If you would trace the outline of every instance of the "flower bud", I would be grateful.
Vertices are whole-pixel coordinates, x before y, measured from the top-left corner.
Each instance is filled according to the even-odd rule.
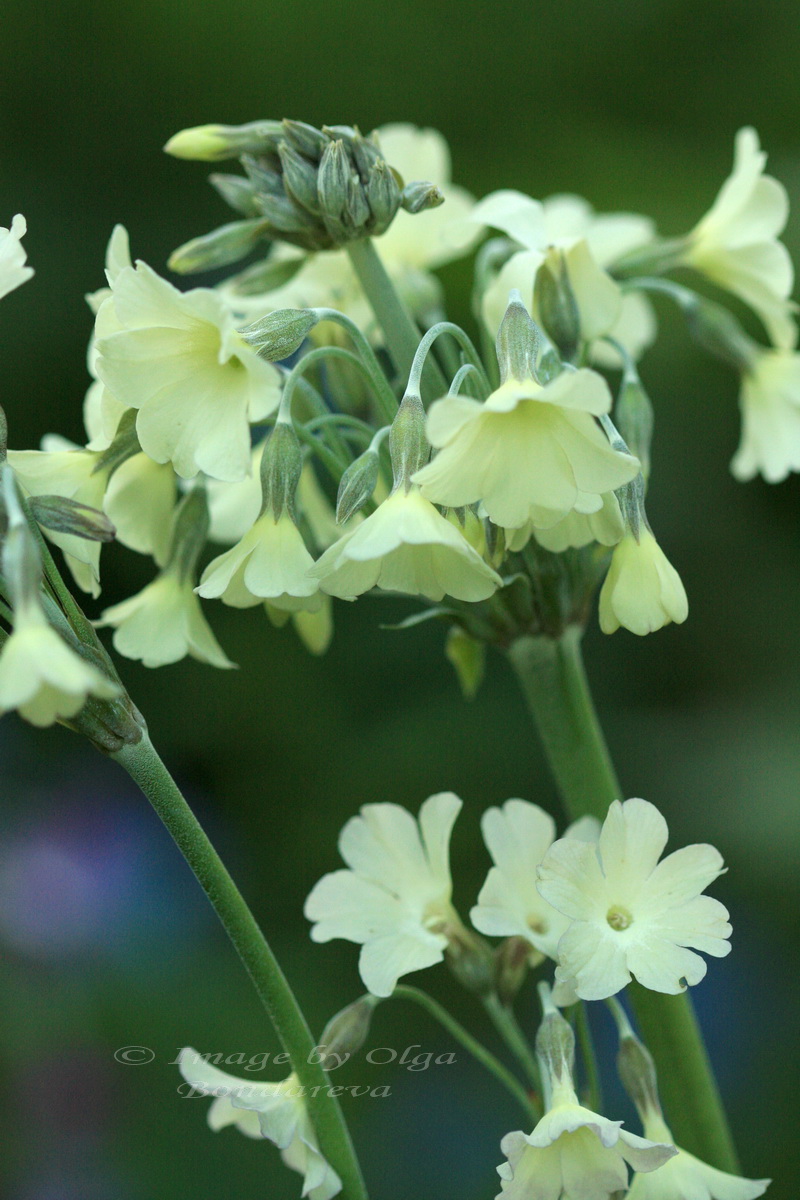
[[[56,495],[32,496],[29,501],[30,509],[37,523],[53,532],[73,535],[88,540],[106,542],[114,540],[116,533],[115,527],[104,513],[88,505]]]
[[[407,492],[410,488],[412,475],[426,464],[430,455],[430,448],[425,431],[425,411],[419,395],[405,394],[391,427],[389,442],[395,489],[402,484]]]
[[[615,422],[630,452],[640,459],[642,475],[646,483],[649,476],[650,466],[650,451],[653,429],[653,409],[652,404],[637,374],[625,371],[614,411]]]
[[[312,309],[281,309],[273,312],[240,330],[241,337],[263,358],[271,362],[279,362],[286,358],[297,350],[318,322],[318,318]]]
[[[348,182],[347,197],[347,204],[344,214],[344,219],[349,228],[355,232],[362,229],[367,223],[371,216],[371,211],[368,203],[358,174],[353,171]]]
[[[388,227],[400,207],[401,192],[394,174],[391,169],[381,158],[370,167],[367,178],[366,192],[368,201],[375,223],[375,232],[380,233]]]
[[[324,133],[309,124],[299,121],[284,119],[281,124],[285,138],[298,153],[315,162],[320,160],[330,140]]]
[[[228,205],[236,211],[248,218],[260,215],[261,211],[255,186],[251,180],[240,175],[216,173],[209,176],[209,182]]]
[[[631,1033],[620,1037],[617,1065],[619,1077],[626,1091],[642,1118],[648,1113],[662,1114],[658,1093],[656,1068],[652,1057],[645,1045]]]
[[[383,161],[376,134],[372,134],[365,137],[357,129],[355,136],[346,140],[351,157],[362,180],[366,181],[371,170],[377,163]]]
[[[445,197],[435,184],[424,181],[416,181],[408,184],[404,187],[401,196],[401,204],[404,210],[412,214],[416,214],[431,208],[437,207],[444,203]]]
[[[265,194],[285,198],[285,190],[281,173],[279,156],[276,151],[274,155],[254,157],[250,155],[242,155],[241,162],[249,180],[255,189],[260,202]]]
[[[261,262],[257,262],[225,281],[226,288],[240,296],[256,295],[274,290],[283,286],[295,276],[307,261],[305,256],[297,256],[292,258],[280,259],[267,259]]]
[[[541,343],[541,335],[538,327],[529,314],[518,290],[514,289],[510,292],[509,302],[496,338],[496,351],[503,384],[510,378],[520,381],[537,378],[536,369],[537,358]]]
[[[268,236],[269,224],[261,218],[227,223],[206,234],[190,240],[172,252],[168,260],[168,267],[176,273],[187,274],[210,270],[237,262],[251,252],[259,241]]]
[[[319,215],[320,209],[317,188],[317,167],[305,158],[286,142],[281,142],[278,149],[283,170],[283,181],[286,192],[296,202],[312,214]]]
[[[205,161],[222,161],[247,153],[257,154],[263,150],[274,149],[276,140],[283,133],[280,122],[266,120],[253,122],[239,126],[212,124],[184,129],[171,137],[164,147],[165,152],[177,158]]]
[[[272,228],[286,240],[292,240],[288,235],[296,234],[305,235],[300,239],[303,246],[310,245],[305,236],[316,232],[316,224],[312,216],[287,196],[264,194],[259,197],[260,205],[266,219]]]
[[[294,520],[294,499],[302,468],[302,456],[299,441],[291,423],[279,419],[266,442],[261,461],[262,513],[269,508],[277,522],[284,511]]]
[[[341,478],[337,496],[336,519],[339,524],[343,524],[366,504],[372,496],[377,483],[379,471],[379,454],[370,447],[347,467]]]
[[[568,274],[565,257],[562,251],[551,248],[537,271],[534,289],[534,305],[543,327],[557,348],[563,360],[574,362],[577,356],[580,343],[580,312]]]
[[[536,1053],[541,1065],[543,1075],[549,1080],[552,1090],[561,1084],[571,1084],[574,1062],[575,1040],[573,1029],[551,1002],[546,1008],[536,1036]]]
[[[336,236],[343,228],[343,217],[347,208],[351,170],[348,156],[343,141],[340,139],[329,142],[322,156],[319,167],[317,182],[318,197],[321,213],[326,226],[330,226],[332,236]]]
[[[485,643],[474,639],[458,625],[453,625],[448,632],[445,644],[445,656],[454,668],[464,699],[473,700],[484,677],[486,650]]]
[[[328,1021],[316,1050],[324,1070],[333,1070],[360,1050],[366,1041],[374,1011],[380,1001],[378,997],[367,994],[344,1008]]]
[[[488,943],[480,936],[459,923],[458,926],[447,928],[448,944],[444,953],[445,960],[449,968],[460,984],[468,990],[480,996],[490,995],[494,988],[494,958],[492,950]]]

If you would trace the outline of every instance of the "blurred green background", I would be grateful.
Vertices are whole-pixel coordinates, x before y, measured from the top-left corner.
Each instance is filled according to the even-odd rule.
[[[797,3],[672,0],[540,3],[319,3],[141,0],[131,5],[5,0],[0,35],[0,224],[24,212],[35,279],[0,305],[4,403],[15,448],[34,446],[47,430],[78,439],[91,318],[81,296],[101,285],[104,248],[114,222],[128,225],[134,252],[160,270],[173,247],[227,218],[200,165],[171,161],[159,147],[184,125],[280,116],[371,126],[400,119],[440,128],[451,142],[455,179],[478,195],[504,185],[538,195],[577,190],[599,208],[650,212],[664,234],[683,232],[705,211],[730,167],[735,129],[754,123],[795,206],[785,240],[800,255]],[[0,723],[0,1057],[6,1076],[0,1095],[8,1147],[0,1159],[0,1191],[11,1200],[183,1200],[202,1195],[297,1197],[300,1186],[268,1145],[205,1129],[206,1102],[179,1103],[174,1057],[181,1045],[248,1056],[278,1049],[250,986],[189,873],[149,809],[117,768],[62,729],[36,733],[13,717]],[[739,436],[735,378],[699,354],[672,312],[661,307],[661,338],[642,366],[658,417],[649,516],[690,592],[690,621],[645,640],[587,632],[587,662],[625,790],[663,806],[676,843],[707,839],[720,847],[731,869],[713,890],[733,910],[734,950],[694,992],[749,1176],[773,1175],[772,1200],[794,1197],[794,1090],[798,797],[800,484],[735,486],[727,467]],[[152,673],[126,662],[122,672],[155,737],[271,937],[316,1029],[360,991],[354,946],[311,947],[302,901],[319,875],[338,866],[335,842],[341,824],[365,801],[394,800],[415,810],[428,793],[452,788],[466,800],[453,843],[455,902],[467,911],[488,867],[477,824],[484,807],[519,794],[558,812],[554,790],[508,669],[498,658],[473,704],[462,703],[435,626],[391,634],[378,626],[413,609],[411,602],[369,600],[337,608],[335,642],[323,661],[308,658],[289,629],[274,632],[259,611],[214,611],[216,632],[242,670],[224,674],[190,663]],[[510,1101],[459,1052],[457,1064],[420,1071],[358,1062],[342,1068],[340,1083],[390,1085],[391,1097],[349,1099],[346,1107],[376,1197],[485,1200],[495,1194],[499,1137],[519,1123]],[[371,1044],[446,1052],[455,1047],[429,1020],[399,1004],[378,1010]],[[104,553],[105,603],[129,594],[148,580],[147,562],[115,547]],[[468,273],[458,266],[445,271],[456,314],[466,318]],[[150,1046],[156,1060],[134,1068],[114,1062],[117,1047]],[[492,1042],[472,1000],[452,997],[453,1008]],[[420,980],[450,1004],[453,991],[442,967]]]

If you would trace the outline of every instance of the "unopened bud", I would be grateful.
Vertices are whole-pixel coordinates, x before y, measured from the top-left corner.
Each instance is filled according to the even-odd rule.
[[[371,134],[365,137],[357,130],[355,136],[350,139],[348,146],[352,158],[362,180],[366,181],[372,167],[382,160],[382,156],[376,134]]]
[[[375,222],[375,232],[380,233],[391,223],[400,205],[401,193],[394,174],[390,168],[381,158],[370,168],[367,179],[366,190],[367,199]]]
[[[580,343],[580,313],[567,269],[565,256],[562,251],[551,248],[537,271],[534,292],[534,307],[544,328],[565,361],[572,362],[576,359]]]
[[[279,419],[266,442],[261,461],[262,512],[270,509],[276,522],[285,510],[294,520],[294,499],[302,468],[302,453],[297,435],[291,423]]]
[[[255,186],[251,180],[241,175],[215,173],[209,176],[209,182],[228,205],[236,211],[248,218],[260,215],[261,211]]]
[[[430,448],[425,431],[425,411],[419,395],[405,394],[392,424],[389,439],[390,451],[395,487],[403,485],[406,492],[410,489],[411,476],[426,464],[430,455]]]
[[[626,372],[623,378],[621,387],[614,409],[614,420],[630,452],[640,459],[642,474],[645,480],[649,478],[650,464],[650,450],[654,424],[652,404],[637,375]]]
[[[280,309],[269,314],[239,331],[243,339],[263,358],[271,362],[279,362],[286,358],[297,350],[318,322],[318,318],[312,309]]]
[[[460,984],[468,990],[480,996],[488,996],[494,990],[494,959],[492,949],[486,941],[478,935],[459,923],[456,927],[447,928],[448,944],[444,952],[445,962]]]
[[[317,188],[317,166],[299,153],[286,142],[282,142],[278,147],[283,173],[283,182],[287,194],[310,213],[318,215],[320,210]]]
[[[253,122],[239,126],[212,124],[184,129],[171,137],[164,147],[166,153],[181,159],[205,161],[222,161],[247,153],[257,154],[266,149],[274,149],[276,141],[283,133],[280,122],[266,120]]]
[[[617,1070],[623,1086],[642,1117],[649,1111],[661,1115],[661,1110],[658,1093],[656,1068],[652,1057],[644,1044],[631,1034],[627,1036],[621,1036],[617,1060]]]
[[[284,236],[286,240],[290,240],[286,235],[298,234],[303,235],[315,232],[317,227],[313,217],[287,196],[270,195],[265,194],[260,197],[260,205],[266,219],[276,232]]]
[[[537,379],[537,358],[541,342],[541,335],[538,327],[531,317],[523,302],[520,292],[515,289],[510,292],[509,302],[499,329],[496,340],[496,350],[502,383],[512,378],[518,381]]]
[[[370,447],[347,467],[341,478],[337,496],[336,519],[339,524],[343,524],[363,507],[373,495],[377,483],[379,471],[379,454]]]
[[[291,258],[279,259],[267,259],[262,262],[258,262],[226,280],[226,287],[237,295],[244,296],[260,294],[272,291],[285,285],[295,276],[307,260],[302,254]]]
[[[348,192],[351,173],[349,159],[342,140],[338,139],[330,142],[323,153],[318,172],[317,186],[320,209],[326,224],[331,223],[333,236],[339,232],[348,201]]]
[[[472,700],[476,695],[484,676],[485,669],[486,643],[474,639],[459,626],[453,625],[448,632],[445,644],[445,656],[454,668],[464,699]]]
[[[168,259],[168,267],[176,273],[187,274],[210,270],[239,261],[252,251],[259,241],[268,236],[269,224],[262,218],[238,221],[225,224],[206,234],[190,240],[175,250]]]
[[[266,195],[285,197],[285,192],[278,153],[273,155],[256,157],[249,155],[242,156],[241,161],[249,180],[255,189],[260,201]]]
[[[286,139],[298,153],[318,163],[330,140],[324,133],[309,124],[284,118],[282,122],[282,129]]]
[[[518,936],[512,936],[505,939],[495,950],[496,988],[499,997],[504,1004],[510,1007],[513,1003],[526,978],[531,965],[543,960],[544,956],[537,952],[525,938]]]
[[[403,188],[401,196],[401,203],[404,210],[412,214],[416,214],[431,208],[435,208],[444,203],[445,197],[437,186],[427,181],[416,181],[408,184]]]
[[[359,1051],[364,1044],[368,1035],[373,1013],[380,999],[372,995],[365,995],[343,1009],[330,1019],[321,1036],[317,1051],[323,1070],[333,1070]]]
[[[682,306],[690,333],[701,347],[739,371],[746,372],[752,367],[757,346],[742,328],[739,322],[728,309],[721,305],[693,294]]]
[[[572,1028],[552,1004],[545,1012],[536,1036],[536,1052],[544,1074],[548,1077],[552,1089],[561,1084],[571,1084],[574,1064],[575,1038]]]
[[[191,579],[194,583],[197,561],[206,543],[209,526],[209,516],[206,491],[202,485],[197,485],[183,497],[175,509],[172,521],[172,529],[168,561],[168,567],[175,571],[181,579]]]
[[[346,223],[354,232],[363,229],[371,216],[371,211],[368,203],[358,174],[353,171],[348,182],[347,197],[347,205],[343,217]]]
[[[111,542],[116,534],[115,527],[104,513],[85,504],[55,495],[40,495],[29,499],[30,509],[37,523],[53,532],[73,535],[88,540],[102,542]]]

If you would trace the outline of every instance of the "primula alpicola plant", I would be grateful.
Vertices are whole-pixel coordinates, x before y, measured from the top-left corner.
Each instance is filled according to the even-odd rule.
[[[0,409],[0,714],[13,710],[38,727],[63,722],[120,763],[140,786],[189,861],[250,973],[283,1045],[287,1070],[277,1079],[237,1079],[188,1047],[180,1054],[181,1087],[211,1099],[207,1122],[273,1143],[311,1200],[366,1200],[367,1190],[345,1122],[346,1087],[331,1087],[328,1071],[360,1053],[376,1008],[398,998],[422,1005],[519,1102],[521,1129],[498,1132],[498,1196],[511,1200],[600,1200],[625,1193],[640,1200],[755,1200],[768,1184],[742,1177],[687,991],[730,949],[728,911],[706,891],[725,870],[719,850],[699,843],[667,852],[668,824],[656,805],[621,793],[591,702],[579,644],[596,602],[600,630],[646,635],[689,617],[680,564],[647,521],[646,496],[670,463],[650,472],[655,413],[639,363],[657,336],[657,304],[675,303],[698,346],[722,359],[741,379],[742,437],[731,466],[736,479],[777,482],[800,467],[800,372],[790,258],[780,240],[789,205],[752,128],[737,133],[733,169],[709,211],[683,236],[661,237],[646,215],[596,212],[585,199],[567,194],[537,199],[507,187],[478,199],[453,181],[448,147],[439,132],[394,123],[365,136],[356,128],[262,119],[243,126],[205,125],[177,133],[165,147],[175,157],[224,164],[209,180],[233,215],[174,250],[167,267],[178,277],[215,270],[218,283],[184,289],[132,254],[123,225],[110,233],[103,286],[86,297],[94,317],[83,411],[85,445],[47,432],[37,450],[13,446]],[[406,639],[422,619],[445,625],[444,649],[467,697],[480,687],[487,650],[501,651],[517,675],[563,798],[566,823],[526,799],[489,796],[482,821],[488,875],[464,920],[449,844],[463,802],[448,790],[429,796],[417,813],[364,796],[339,837],[344,867],[307,881],[312,940],[355,942],[364,992],[334,1016],[316,1044],[298,1001],[246,904],[159,758],[106,646],[155,668],[192,656],[206,668],[234,666],[212,629],[217,605],[264,609],[264,637],[298,636],[312,654],[323,654],[334,635],[337,604],[370,593],[407,597]],[[587,1005],[609,1006],[619,1033],[618,1071],[638,1110],[638,1132],[603,1110]],[[443,971],[469,993],[504,1045],[502,1060],[406,976]],[[132,596],[100,605],[102,547],[113,541],[152,560],[151,578]],[[452,324],[438,267],[472,257],[474,329]],[[31,280],[20,214],[0,231],[0,299]],[[88,601],[90,621],[63,580],[51,545]],[[753,316],[747,331],[725,301]],[[530,1019],[537,984],[541,1020]]]

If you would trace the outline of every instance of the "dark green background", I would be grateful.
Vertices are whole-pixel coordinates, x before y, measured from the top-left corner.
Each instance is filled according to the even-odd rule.
[[[664,234],[682,232],[707,208],[730,166],[735,129],[754,123],[797,210],[800,188],[798,7],[792,0],[755,6],[742,0],[530,4],[173,2],[24,4],[6,0],[0,30],[0,224],[24,211],[35,279],[1,303],[2,395],[15,448],[33,446],[51,429],[78,439],[90,316],[80,297],[101,284],[104,247],[114,221],[128,225],[134,252],[160,269],[172,247],[226,218],[201,166],[168,160],[159,146],[184,125],[288,115],[317,123],[411,121],[440,128],[452,144],[455,178],[478,195],[503,185],[541,196],[564,189],[584,193],[600,208],[651,212]],[[0,726],[0,918],[4,1152],[0,1164],[11,1200],[188,1200],[197,1196],[295,1197],[300,1189],[270,1146],[205,1130],[206,1102],[178,1103],[177,1047],[254,1054],[277,1048],[246,979],[165,833],[120,772],[62,729],[39,733],[8,717]],[[645,796],[665,809],[677,843],[707,839],[720,847],[731,870],[713,889],[733,910],[734,950],[695,992],[749,1175],[775,1175],[772,1200],[793,1197],[795,1003],[798,812],[798,483],[735,485],[727,470],[738,436],[735,378],[695,350],[672,312],[662,309],[662,336],[642,367],[658,413],[650,519],[690,592],[690,621],[645,640],[588,632],[586,657],[626,793]],[[441,654],[441,629],[383,633],[378,624],[410,611],[411,603],[367,601],[337,608],[337,638],[323,662],[306,657],[289,631],[273,632],[259,612],[212,611],[219,638],[242,670],[225,674],[191,663],[153,673],[126,662],[122,671],[165,757],[183,783],[279,951],[315,1029],[359,991],[353,946],[312,947],[300,909],[315,879],[338,864],[334,841],[342,822],[366,801],[395,800],[415,810],[429,792],[453,788],[466,802],[453,842],[455,899],[466,912],[488,866],[477,826],[483,808],[519,794],[558,811],[552,783],[504,662],[493,661],[482,693],[467,707]],[[495,1195],[499,1137],[519,1121],[503,1094],[459,1053],[459,1064],[415,1072],[360,1063],[343,1068],[340,1082],[391,1086],[391,1097],[347,1104],[375,1197],[482,1200]],[[399,1006],[378,1011],[371,1045],[447,1052],[453,1046],[431,1023]],[[105,602],[127,595],[149,578],[146,561],[115,548],[104,554]],[[111,1058],[117,1046],[152,1046],[154,1064],[127,1068]],[[447,269],[456,314],[467,314],[467,269]],[[451,987],[441,967],[419,980],[447,1000]],[[452,1003],[491,1040],[469,999]],[[794,212],[785,239],[798,258],[800,223]]]

